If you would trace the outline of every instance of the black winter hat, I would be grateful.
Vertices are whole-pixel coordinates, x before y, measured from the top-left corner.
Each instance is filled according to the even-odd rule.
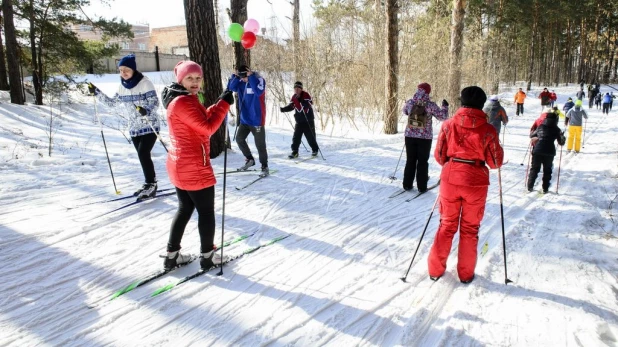
[[[303,89],[303,85],[301,81],[296,81],[294,84],[294,88],[298,88],[297,87],[301,89]]]
[[[461,92],[461,104],[466,107],[478,109],[482,110],[487,98],[486,94],[480,87],[476,86],[465,87]]]

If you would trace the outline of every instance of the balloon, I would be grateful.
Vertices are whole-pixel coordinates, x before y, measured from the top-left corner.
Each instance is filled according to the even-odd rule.
[[[236,23],[232,23],[228,29],[228,35],[233,41],[240,42],[244,31],[243,27],[240,24]]]
[[[250,49],[254,47],[256,41],[256,37],[254,33],[250,31],[246,31],[242,36],[241,41],[242,46],[246,49]]]
[[[244,24],[244,28],[245,32],[252,32],[257,35],[259,33],[259,29],[260,27],[258,22],[254,19],[247,19]]]

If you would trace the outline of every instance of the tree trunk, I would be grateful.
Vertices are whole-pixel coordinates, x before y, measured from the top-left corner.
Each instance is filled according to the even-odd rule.
[[[533,24],[531,32],[530,48],[529,65],[527,84],[526,90],[529,91],[531,89],[531,85],[533,76],[534,69],[535,51],[535,41],[537,36],[536,33],[538,29],[538,4],[536,0],[534,4]]]
[[[204,74],[204,100],[205,106],[213,105],[222,92],[221,77],[221,70],[218,49],[217,33],[214,18],[214,9],[213,0],[184,0],[184,5],[190,56],[196,62],[202,66]],[[210,157],[215,158],[225,150],[226,144],[226,123],[224,121],[216,133],[211,136],[210,149]]]
[[[22,92],[22,81],[20,77],[19,55],[20,47],[18,46],[13,18],[13,7],[12,0],[2,0],[2,10],[4,17],[4,23],[6,46],[6,51],[8,72],[8,76],[10,87],[10,93],[11,103],[18,104],[24,104],[24,98]]]
[[[385,4],[386,6],[386,57],[385,61],[386,65],[386,74],[385,79],[386,88],[384,122],[384,128],[383,130],[385,134],[397,134],[397,122],[399,113],[397,105],[398,93],[398,29],[398,7],[397,0],[386,0]]]
[[[233,23],[240,23],[242,26],[247,19],[247,0],[230,0],[231,15],[231,19]],[[240,42],[233,42],[234,47],[235,65],[236,70],[239,66],[244,65],[251,66],[251,61],[250,50],[245,50],[242,46]]]
[[[0,90],[9,90],[10,88],[8,82],[7,69],[6,65],[5,58],[4,48],[2,40],[2,36],[0,34]],[[0,12],[0,32],[2,31],[1,29],[3,21],[2,20],[2,16]]]
[[[300,72],[300,63],[299,59],[300,49],[299,44],[300,46],[299,19],[299,0],[293,0],[293,15],[292,19],[293,33],[293,54],[294,74],[296,80],[301,80],[302,78]]]
[[[451,109],[454,110],[460,106],[460,102],[459,98],[461,83],[461,53],[463,46],[463,34],[465,14],[465,0],[453,0],[452,22],[450,52],[450,62],[448,83],[449,97],[453,106]]]
[[[37,50],[36,39],[34,5],[34,0],[30,0],[30,15],[29,19],[30,23],[30,31],[29,35],[30,43],[31,55],[31,59],[32,81],[35,93],[35,105],[43,105],[42,76],[42,71],[38,68],[43,64],[39,64],[39,58],[37,58]],[[39,42],[39,45],[42,45],[42,42]]]

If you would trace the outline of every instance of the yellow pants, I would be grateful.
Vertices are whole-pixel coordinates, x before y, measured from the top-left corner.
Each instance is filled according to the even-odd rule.
[[[582,126],[576,126],[570,125],[568,131],[569,131],[569,135],[567,141],[567,150],[569,151],[573,149],[573,146],[576,152],[580,151],[581,142],[582,138]]]

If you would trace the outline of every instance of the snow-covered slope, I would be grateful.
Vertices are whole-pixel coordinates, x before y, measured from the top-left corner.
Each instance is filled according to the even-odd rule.
[[[511,119],[504,135],[507,162],[501,170],[508,276],[514,282],[506,287],[498,174],[493,170],[486,211],[480,230],[479,251],[487,243],[487,253],[480,253],[474,283],[463,285],[456,279],[456,241],[444,277],[435,283],[428,279],[426,258],[440,219],[436,208],[406,282],[402,281],[437,196],[438,188],[408,203],[410,192],[391,199],[387,197],[400,188],[405,156],[400,163],[395,183],[387,178],[393,174],[403,145],[403,135],[373,135],[358,132],[345,137],[330,137],[331,128],[317,135],[325,158],[298,163],[287,159],[292,132],[284,116],[268,115],[275,120],[266,127],[270,167],[278,172],[242,191],[233,189],[255,178],[255,173],[227,175],[225,240],[254,233],[250,238],[225,249],[230,256],[289,233],[288,238],[243,257],[225,267],[223,277],[213,271],[153,298],[152,291],[198,269],[196,262],[107,303],[112,293],[142,276],[161,268],[170,225],[177,205],[175,196],[158,198],[90,221],[94,216],[121,206],[123,202],[79,205],[115,197],[98,124],[94,124],[92,99],[73,94],[73,104],[52,107],[58,125],[52,157],[47,156],[48,107],[10,105],[3,93],[0,108],[0,250],[2,289],[0,300],[0,346],[50,345],[119,346],[213,345],[218,346],[351,346],[355,345],[452,346],[618,346],[618,215],[614,213],[618,191],[618,109],[607,115],[590,109],[582,153],[557,156],[550,194],[527,193],[524,188],[528,128],[540,112],[540,103],[530,92],[524,116],[514,117],[514,107],[506,106]],[[140,186],[143,178],[135,150],[114,126],[113,110],[99,106],[117,188],[127,195]],[[166,151],[158,143],[153,152],[160,188],[171,188],[165,170]],[[200,248],[195,214],[184,235],[183,251],[197,253]],[[217,240],[221,239],[223,180],[221,175],[216,188]],[[116,77],[89,78],[107,93],[113,93]],[[245,161],[234,143],[227,165],[233,169]],[[439,178],[440,167],[430,159],[430,184]],[[560,107],[575,87],[558,88]],[[223,171],[223,156],[212,161],[216,171]],[[167,76],[151,76],[160,89]],[[512,101],[512,91],[501,94],[505,101]]]

